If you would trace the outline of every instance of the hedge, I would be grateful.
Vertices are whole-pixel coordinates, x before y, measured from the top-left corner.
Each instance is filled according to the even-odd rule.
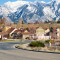
[[[29,46],[34,47],[45,47],[44,43],[40,42],[41,41],[37,41],[35,42],[31,42],[29,45]]]

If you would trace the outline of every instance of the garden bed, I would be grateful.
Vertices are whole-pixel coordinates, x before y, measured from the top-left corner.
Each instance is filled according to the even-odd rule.
[[[29,46],[29,43],[25,44],[19,44],[14,47],[20,49],[28,50],[31,51],[29,50],[37,51],[41,51],[52,52],[56,52],[60,53],[60,47],[33,47]]]

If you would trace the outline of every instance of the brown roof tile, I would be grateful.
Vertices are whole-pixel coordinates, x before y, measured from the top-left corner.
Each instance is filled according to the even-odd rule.
[[[19,29],[15,31],[14,32],[14,33],[21,32]]]
[[[8,32],[7,30],[8,34],[12,32],[15,28],[10,28],[9,30],[8,28]]]

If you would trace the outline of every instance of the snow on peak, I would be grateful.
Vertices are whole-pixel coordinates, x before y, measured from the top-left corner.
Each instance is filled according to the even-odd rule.
[[[43,8],[44,14],[48,16],[48,15],[52,17],[51,18],[55,17],[55,14],[53,13],[51,8],[50,7],[45,7],[44,10]]]
[[[24,1],[20,1],[10,2],[10,1],[6,3],[3,5],[7,5],[7,6],[12,8],[15,7],[16,8],[25,4],[29,4],[29,2]]]
[[[18,8],[24,5],[25,4],[29,4],[29,2],[18,0],[20,1],[11,2],[9,1],[1,6],[5,7],[4,8],[8,10],[12,13],[16,12]]]
[[[60,3],[60,0],[53,0],[51,1],[56,1],[57,5],[58,4]]]
[[[21,17],[19,16],[23,16],[23,20],[26,22],[28,22],[33,21],[31,22],[39,21],[44,20],[42,21],[48,20],[46,21],[51,20],[54,18],[57,18],[57,16],[59,20],[60,13],[57,12],[60,12],[60,7],[59,6],[60,0],[52,0],[51,2],[47,3],[43,1],[37,1],[33,2],[35,3],[26,1],[18,0],[14,2],[9,1],[1,6],[0,9],[0,15],[4,15],[2,16],[6,17],[7,20],[13,21],[17,20]],[[11,19],[12,20],[10,20],[10,19]],[[14,20],[14,19],[15,19],[16,20]]]

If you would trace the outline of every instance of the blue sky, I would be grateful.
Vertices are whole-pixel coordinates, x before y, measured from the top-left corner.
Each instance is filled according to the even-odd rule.
[[[9,1],[13,2],[14,1],[18,1],[16,0],[0,0],[0,5],[1,5]],[[52,0],[40,0],[38,1],[43,1],[48,2]],[[21,0],[24,1],[32,1],[33,2],[37,0]]]

